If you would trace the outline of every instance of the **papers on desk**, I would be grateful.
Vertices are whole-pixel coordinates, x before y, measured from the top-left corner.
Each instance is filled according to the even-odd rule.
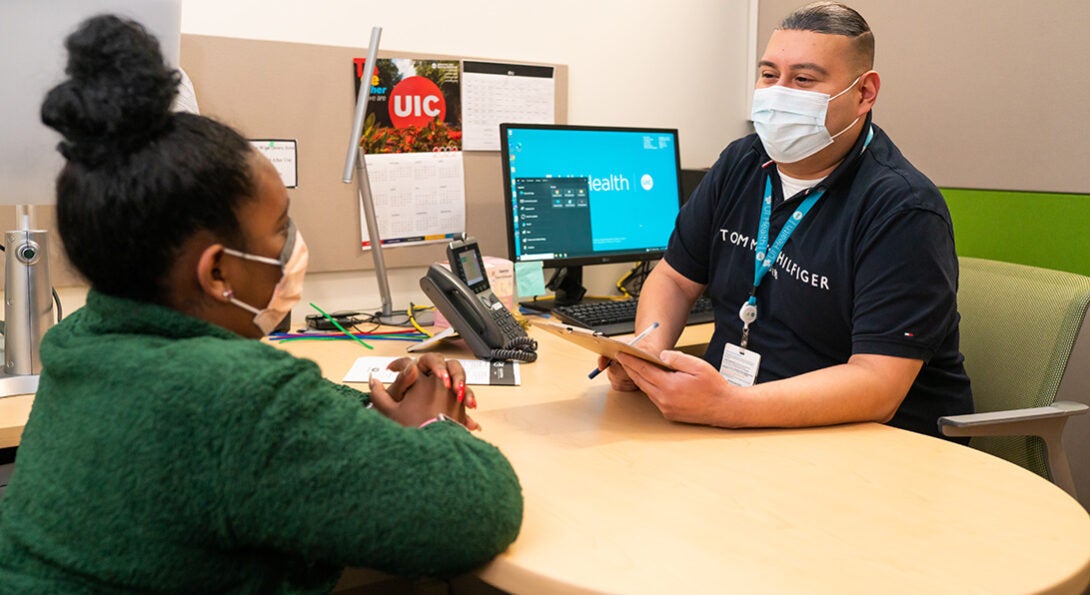
[[[467,385],[485,385],[518,386],[521,382],[519,364],[515,362],[492,362],[481,360],[472,360],[458,359],[465,371]],[[371,375],[378,379],[385,384],[391,383],[396,379],[397,373],[386,368],[390,363],[399,358],[393,357],[365,356],[357,359],[352,367],[344,377],[343,382],[357,382],[366,383]]]

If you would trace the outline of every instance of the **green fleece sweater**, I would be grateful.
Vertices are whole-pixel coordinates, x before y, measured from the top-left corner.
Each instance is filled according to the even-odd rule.
[[[0,592],[328,592],[344,566],[362,566],[407,576],[456,574],[491,559],[515,539],[521,522],[522,500],[518,479],[502,453],[454,423],[434,423],[423,429],[404,428],[365,406],[367,395],[323,379],[316,364],[166,308],[90,293],[86,305],[47,333],[40,352],[45,370],[17,456],[15,473],[0,505]]]

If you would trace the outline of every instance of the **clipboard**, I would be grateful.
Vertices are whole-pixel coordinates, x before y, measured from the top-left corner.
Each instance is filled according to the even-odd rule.
[[[618,353],[625,353],[652,363],[664,369],[671,370],[675,369],[657,357],[642,350],[626,343],[581,327],[558,323],[533,321],[532,325],[543,330],[560,337],[588,350],[611,359],[615,359]]]

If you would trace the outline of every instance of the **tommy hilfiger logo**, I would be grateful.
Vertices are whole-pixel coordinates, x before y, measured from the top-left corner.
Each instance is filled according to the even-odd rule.
[[[775,279],[779,279],[777,269],[803,283],[826,291],[830,291],[830,281],[827,276],[814,273],[804,268],[794,261],[783,250],[775,260],[775,267],[770,271]],[[720,229],[719,234],[721,242],[744,248],[756,252],[756,239],[748,235],[739,232],[726,229]]]

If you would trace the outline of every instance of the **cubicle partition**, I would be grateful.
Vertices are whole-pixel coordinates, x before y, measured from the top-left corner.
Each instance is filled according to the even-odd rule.
[[[213,116],[239,129],[248,138],[296,139],[298,147],[298,187],[289,191],[293,219],[306,236],[311,252],[310,272],[363,270],[373,268],[371,256],[361,250],[359,207],[355,185],[341,182],[355,104],[355,90],[351,76],[352,60],[365,56],[367,49],[193,35],[182,35],[181,65],[193,80],[203,114]],[[503,221],[503,184],[499,151],[466,151],[464,157],[467,231],[478,239],[484,254],[506,255],[506,239]],[[388,267],[423,266],[446,257],[443,244],[390,248],[383,252]],[[563,64],[554,66],[556,122],[564,122],[567,112],[568,69]],[[511,62],[500,55],[489,58],[433,55],[380,49],[379,57],[466,59]]]
[[[355,185],[341,182],[355,105],[355,88],[351,77],[352,59],[366,56],[366,48],[343,47],[183,34],[180,63],[193,82],[202,114],[218,119],[252,139],[293,139],[298,147],[298,186],[289,190],[293,218],[306,237],[310,252],[310,273],[373,269],[372,256],[361,249],[360,207]],[[466,151],[464,157],[467,232],[477,237],[484,254],[506,255],[506,231],[503,222],[503,182],[499,151]],[[422,266],[445,258],[443,243],[392,248],[383,251],[388,268]],[[58,235],[50,233],[53,285],[64,287],[83,283],[65,260]],[[568,66],[548,63],[553,68],[555,89],[555,121],[565,123],[567,113]],[[460,59],[512,62],[502,56],[467,57],[381,50],[378,57]],[[53,206],[35,207],[35,227],[55,230]],[[15,222],[15,209],[0,208],[0,224],[11,228]]]

